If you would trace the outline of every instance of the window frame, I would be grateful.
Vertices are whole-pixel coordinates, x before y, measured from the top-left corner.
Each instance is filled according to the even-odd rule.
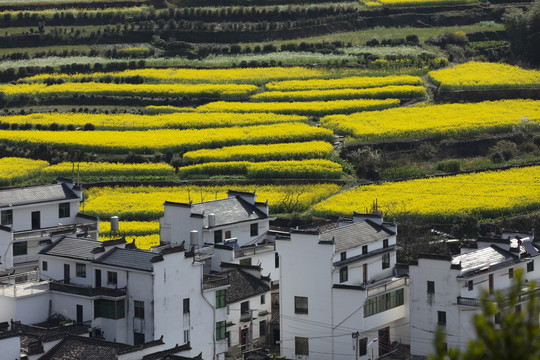
[[[188,329],[184,330],[183,335],[184,333],[184,342],[185,344],[189,342],[190,342],[190,331],[191,330]]]
[[[28,255],[28,242],[26,241],[21,241],[19,242],[13,242],[13,256],[23,256]]]
[[[244,315],[249,315],[250,311],[250,307],[249,300],[241,302],[240,307],[240,312],[241,316]]]
[[[221,230],[215,230],[214,233],[214,243],[223,243],[223,231]]]
[[[82,278],[86,278],[87,274],[86,268],[86,264],[82,263],[76,263],[76,277]]]
[[[71,214],[70,207],[70,202],[66,202],[62,203],[59,203],[59,208],[58,206],[59,211],[58,216],[59,214],[59,218],[66,218],[70,217],[70,212]]]
[[[266,304],[266,294],[262,294],[260,297],[260,304],[262,305]]]
[[[223,321],[216,322],[216,340],[222,340],[226,339],[226,322],[225,320]]]
[[[305,337],[295,337],[295,355],[302,355],[309,356],[309,338]]]
[[[1,225],[5,226],[9,225],[13,225],[13,210],[11,209],[7,210],[3,210],[1,211],[0,220]]]
[[[435,292],[435,281],[429,281],[428,279],[427,284],[427,293],[430,294],[434,294]]]
[[[474,288],[474,284],[473,280],[469,280],[468,279],[467,284],[468,291],[472,291]]]
[[[260,321],[259,322],[259,336],[266,336],[267,334],[267,322],[266,320],[262,320]]]
[[[183,301],[183,314],[190,314],[190,298],[184,298]]]
[[[531,261],[527,263],[527,272],[533,272],[534,270],[534,259],[532,260]]]
[[[386,253],[382,255],[382,270],[390,268],[390,253]]]
[[[134,336],[134,346],[140,345],[145,343],[145,336],[144,332],[137,332],[135,331],[133,332]]]
[[[359,356],[363,356],[367,355],[367,344],[368,338],[366,337],[364,338],[359,339],[358,345],[359,349]]]
[[[340,283],[347,282],[348,280],[348,266],[344,266],[340,268],[339,273],[339,281]]]
[[[118,273],[114,271],[107,271],[107,284],[110,285],[118,285]]]
[[[389,241],[388,239],[384,239],[383,242],[383,248],[388,248],[389,246]]]
[[[145,301],[134,300],[134,317],[137,318],[141,319],[145,319],[144,302]]]
[[[362,255],[364,255],[368,254],[368,245],[363,245],[362,248]]]
[[[280,263],[279,254],[276,252],[274,256],[274,265],[277,270],[280,266]]]
[[[216,291],[216,309],[221,308],[223,308],[227,306],[226,297],[226,289],[221,289]]]
[[[309,312],[309,304],[308,297],[298,296],[294,296],[294,304],[295,314],[308,314]]]
[[[512,279],[514,276],[514,268],[509,268],[509,272],[508,273],[509,279]]]
[[[44,260],[43,259],[41,264],[42,266],[42,271],[48,271],[48,261]]]
[[[254,223],[250,224],[250,235],[251,237],[258,236],[259,234],[259,224],[257,223]]]
[[[446,326],[447,322],[446,311],[437,311],[437,322],[438,326]]]
[[[347,255],[346,251],[344,251],[340,253],[340,261],[343,261],[347,259]]]

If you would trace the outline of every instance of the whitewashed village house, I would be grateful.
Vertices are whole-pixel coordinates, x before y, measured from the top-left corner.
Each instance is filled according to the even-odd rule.
[[[409,343],[408,278],[394,276],[394,266],[396,262],[396,224],[383,223],[382,214],[362,214],[354,213],[352,221],[341,221],[332,228],[321,230],[291,230],[290,237],[276,238],[276,249],[279,254],[281,271],[280,286],[280,345],[281,355],[294,359],[361,359],[376,358],[389,352],[394,341]]]
[[[99,231],[99,220],[95,217],[86,215],[79,212],[79,205],[82,200],[82,189],[74,184],[71,180],[59,178],[55,184],[23,187],[0,190],[0,275],[14,272],[19,273],[33,270],[38,265],[38,254],[44,244],[65,234],[81,234],[96,239]]]
[[[435,330],[440,326],[447,334],[447,347],[464,349],[468,341],[475,336],[472,321],[472,316],[480,311],[480,298],[483,291],[495,292],[499,290],[504,291],[509,288],[517,268],[521,269],[527,281],[534,280],[538,283],[540,276],[540,268],[539,245],[534,243],[534,234],[504,232],[501,237],[490,238],[484,237],[478,239],[474,247],[463,247],[460,254],[452,256],[421,255],[417,262],[410,265],[410,315],[411,355],[416,358],[425,358],[429,353],[434,353],[433,338]]]
[[[228,276],[230,287],[225,290],[221,290],[224,297],[223,305],[227,307],[227,327],[228,355],[233,356],[240,356],[243,351],[251,350],[265,344],[272,313],[271,300],[270,279],[261,276],[261,267],[253,265],[243,265],[231,263],[221,263],[222,270],[221,275]]]

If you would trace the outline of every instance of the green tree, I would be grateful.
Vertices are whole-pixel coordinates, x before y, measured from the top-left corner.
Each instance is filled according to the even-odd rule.
[[[437,331],[435,338],[435,348],[436,354],[428,356],[430,360],[509,360],[540,359],[540,304],[534,282],[530,282],[527,288],[522,271],[518,269],[510,288],[507,292],[497,291],[493,300],[487,291],[482,294],[481,301],[481,312],[473,317],[473,322],[476,338],[469,341],[465,352],[457,349],[446,349],[445,342],[446,335],[441,331]],[[516,309],[521,306],[521,310]]]
[[[525,12],[521,8],[515,7],[509,8],[502,18],[511,43],[511,48],[514,55],[518,57],[522,57],[534,64],[540,64],[540,0],[535,0],[528,8]]]

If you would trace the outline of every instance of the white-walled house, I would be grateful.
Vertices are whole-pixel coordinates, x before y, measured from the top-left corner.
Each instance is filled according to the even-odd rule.
[[[221,267],[223,271],[220,274],[225,276],[229,279],[230,287],[222,292],[225,301],[221,304],[226,305],[228,314],[227,319],[227,328],[228,352],[229,356],[235,356],[239,355],[244,351],[249,350],[253,343],[253,349],[265,344],[268,333],[268,327],[271,317],[271,296],[270,292],[269,279],[261,276],[261,267],[250,265],[242,265],[231,263],[222,263]]]
[[[429,354],[434,353],[433,338],[435,330],[440,326],[447,334],[446,342],[448,347],[464,349],[468,341],[475,336],[472,320],[473,315],[480,311],[480,298],[483,291],[493,293],[500,290],[504,292],[509,288],[517,268],[521,269],[527,281],[540,279],[540,259],[538,250],[539,246],[533,242],[533,236],[522,238],[513,237],[518,233],[506,232],[502,237],[492,238],[479,238],[474,247],[463,247],[460,254],[452,256],[428,255],[421,255],[417,261],[409,266],[410,284],[410,315],[411,355],[416,358],[424,358]]]
[[[390,351],[393,342],[409,343],[408,281],[406,277],[395,277],[393,269],[396,263],[396,224],[383,223],[382,214],[362,214],[354,213],[352,221],[342,221],[333,227],[322,230],[291,230],[290,237],[276,238],[276,247],[279,257],[281,271],[280,286],[280,345],[281,355],[293,359],[365,359],[382,356]],[[373,339],[379,340],[371,344]]]
[[[71,180],[59,178],[55,184],[23,187],[0,190],[0,275],[15,272],[24,272],[32,270],[37,266],[38,254],[44,244],[53,240],[64,234],[85,234],[95,239],[99,231],[99,220],[95,217],[79,213],[79,205],[82,200],[82,189],[74,184]]]

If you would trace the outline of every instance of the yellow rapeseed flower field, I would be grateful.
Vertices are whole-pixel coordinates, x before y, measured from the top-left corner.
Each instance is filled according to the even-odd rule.
[[[26,158],[8,157],[0,158],[0,185],[11,185],[17,181],[29,178],[42,172],[50,164],[46,161],[27,159]]]
[[[488,89],[529,88],[536,88],[540,87],[540,71],[536,70],[526,70],[519,67],[501,63],[475,62],[469,62],[451,68],[433,71],[429,73],[430,80],[436,84],[440,85],[440,89],[445,90],[452,90],[469,89],[473,90]]]
[[[61,78],[68,82],[75,82],[90,78],[96,80],[107,77],[117,78],[138,76],[143,78],[145,82],[162,83],[202,83],[223,84],[230,83],[232,84],[241,83],[261,85],[267,82],[280,80],[295,79],[329,78],[336,77],[349,76],[361,73],[361,70],[351,69],[332,69],[297,67],[260,67],[256,68],[201,69],[173,68],[169,68],[161,69],[151,68],[127,70],[116,72],[98,72],[90,74],[42,74],[22,79],[23,81],[34,82],[41,82],[49,78]]]
[[[146,235],[159,234],[159,222],[143,221],[119,221],[119,232],[114,236],[121,235],[137,235],[139,236]],[[100,236],[107,237],[114,237],[111,233],[110,225],[110,221],[100,221]]]
[[[291,80],[276,82],[271,82],[265,85],[265,89],[269,91],[289,91],[312,90],[325,90],[348,89],[353,89],[379,87],[394,85],[415,85],[419,86],[423,84],[421,77],[406,75],[401,75],[399,76],[369,77],[370,76],[358,77],[348,77],[336,79],[324,79],[302,80]]]
[[[175,172],[173,167],[167,164],[157,163],[130,164],[98,162],[79,162],[75,163],[67,162],[63,162],[44,169],[43,173],[57,176],[70,177],[75,170],[83,178],[89,176],[116,176],[120,175],[127,176],[162,176],[173,175]]]
[[[308,160],[292,160],[278,161],[252,162],[243,161],[221,162],[212,162],[187,166],[180,168],[178,173],[180,177],[188,177],[196,175],[243,175],[249,178],[265,178],[274,179],[278,178],[299,179],[336,179],[341,177],[342,171],[341,165],[326,159],[312,159]]]
[[[160,238],[159,234],[150,234],[148,235],[126,235],[126,243],[128,244],[134,241],[137,248],[146,250],[151,248],[160,244]],[[100,236],[99,240],[103,241],[110,240],[114,240],[123,236],[121,235],[119,236]],[[159,222],[155,222],[155,223],[159,225]]]
[[[240,191],[256,191],[258,201],[269,201],[270,209],[273,213],[284,211],[286,199],[292,195],[299,194],[299,202],[294,211],[303,211],[313,204],[335,193],[341,188],[337,184],[292,184],[290,185],[244,185],[198,186],[157,187],[151,186],[127,187],[96,187],[86,190],[87,200],[81,204],[81,212],[98,216],[103,219],[118,215],[121,221],[131,220],[146,221],[156,220],[163,215],[163,202],[170,201],[188,203],[189,201],[198,202],[226,198],[228,189]]]
[[[295,159],[320,158],[328,157],[333,152],[333,147],[330,143],[322,141],[312,141],[310,142],[303,142],[254,145],[243,145],[226,147],[215,149],[204,149],[188,152],[183,155],[183,159],[196,163],[199,162],[240,161],[286,160]]]
[[[381,99],[394,98],[405,99],[425,97],[426,93],[424,87],[420,86],[404,85],[397,86],[391,85],[389,86],[361,89],[346,89],[324,90],[287,91],[274,91],[259,93],[250,97],[255,101],[274,101],[278,102],[289,101],[323,101],[349,99]]]
[[[308,122],[308,118],[304,116],[271,114],[265,113],[248,113],[244,114],[224,113],[178,113],[154,115],[115,114],[55,113],[36,113],[24,115],[0,116],[0,121],[4,123],[30,124],[35,125],[39,124],[49,126],[53,123],[65,126],[70,125],[81,127],[88,123],[93,124],[98,130],[138,130],[167,128],[176,129],[196,129],[220,127],[243,126],[270,124],[288,122]]]
[[[451,218],[459,214],[468,214],[483,218],[496,218],[518,214],[522,212],[540,209],[540,166],[528,167],[497,171],[492,171],[398,182],[393,183],[389,182],[376,185],[360,186],[331,197],[313,207],[314,214],[325,215],[329,214],[349,216],[355,211],[362,212],[371,207],[373,202],[377,201],[379,208],[386,214],[390,216],[407,215],[416,215],[425,217],[431,221],[451,221]]]
[[[235,100],[244,99],[255,93],[258,88],[254,85],[230,84],[126,84],[104,83],[87,82],[83,83],[69,83],[49,85],[37,83],[31,84],[4,84],[0,85],[0,92],[3,92],[7,98],[12,98],[23,95],[39,97],[52,96],[70,96],[76,94],[108,96],[129,96],[152,97],[179,97],[186,96],[191,97]]]
[[[105,153],[121,152],[122,153],[132,152],[152,153],[156,151],[183,151],[196,149],[229,145],[303,141],[316,140],[332,140],[332,131],[323,128],[313,127],[303,123],[281,123],[283,124],[192,130],[158,130],[136,131],[74,131],[70,132],[44,131],[28,131],[0,130],[0,140],[6,141],[13,144],[23,143],[38,144],[47,143],[56,148],[69,149],[75,148],[83,150]]]
[[[400,101],[396,99],[375,100],[369,99],[358,99],[356,100],[315,101],[311,102],[291,102],[293,103],[279,102],[251,103],[245,102],[224,102],[226,101],[214,102],[200,106],[196,109],[203,112],[237,112],[241,113],[264,112],[313,116],[322,116],[332,114],[347,114],[360,111],[377,110],[400,106]]]
[[[321,119],[321,125],[331,129],[338,133],[364,140],[389,139],[420,137],[466,135],[486,131],[492,132],[508,130],[514,125],[519,123],[523,117],[528,117],[530,121],[538,122],[540,118],[540,100],[503,100],[501,101],[489,101],[478,103],[433,105],[418,107],[398,108],[379,111],[357,113],[349,116],[340,115],[328,116]]]

